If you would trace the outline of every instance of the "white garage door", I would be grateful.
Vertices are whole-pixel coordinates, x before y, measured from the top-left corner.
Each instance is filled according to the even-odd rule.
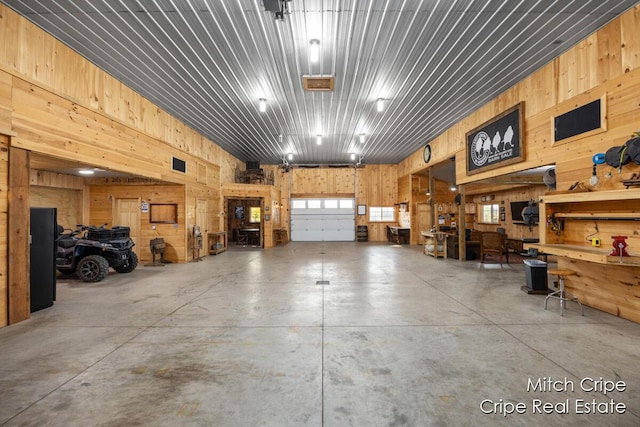
[[[355,208],[353,199],[321,198],[307,198],[303,199],[291,199],[291,241],[355,241]]]

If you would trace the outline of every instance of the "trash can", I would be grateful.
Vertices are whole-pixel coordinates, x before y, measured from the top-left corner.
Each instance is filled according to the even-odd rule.
[[[524,260],[525,268],[526,285],[528,289],[536,291],[543,291],[548,289],[547,278],[547,263],[543,261],[537,260]]]

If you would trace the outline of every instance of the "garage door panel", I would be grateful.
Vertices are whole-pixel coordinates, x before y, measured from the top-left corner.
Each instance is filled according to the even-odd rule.
[[[300,202],[299,205],[306,206],[311,205],[316,206],[320,205],[320,208],[292,208],[291,213],[291,241],[355,241],[355,208],[324,208],[324,200],[332,200],[335,207],[335,198],[331,199],[313,199],[312,203],[305,204],[305,199],[295,199]]]

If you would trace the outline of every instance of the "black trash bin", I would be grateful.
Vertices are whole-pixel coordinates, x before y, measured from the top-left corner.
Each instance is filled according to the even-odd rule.
[[[547,276],[547,263],[539,260],[524,260],[525,268],[526,285],[529,290],[536,291],[545,291],[548,289]]]

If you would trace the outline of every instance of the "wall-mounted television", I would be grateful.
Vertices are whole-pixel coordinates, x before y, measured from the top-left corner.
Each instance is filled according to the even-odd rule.
[[[529,206],[529,201],[514,201],[510,203],[512,223],[517,224],[524,224],[525,222],[522,213],[524,209]],[[537,207],[537,203],[534,203],[533,206]],[[538,223],[538,220],[536,218],[535,223]]]

